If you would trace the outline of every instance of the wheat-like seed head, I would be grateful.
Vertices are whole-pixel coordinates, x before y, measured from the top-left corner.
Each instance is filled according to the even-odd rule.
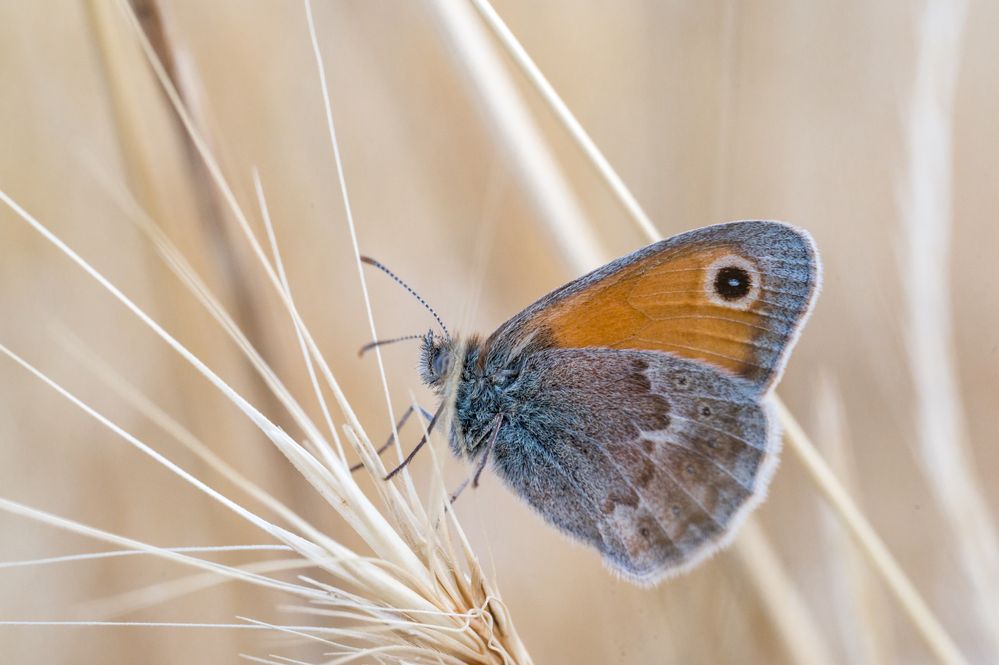
[[[121,5],[204,165],[289,315],[328,431],[324,432],[310,417],[181,252],[135,199],[122,190],[113,192],[126,213],[140,226],[167,265],[238,347],[305,438],[300,443],[272,421],[111,282],[8,195],[0,191],[0,199],[110,293],[238,407],[300,473],[303,480],[354,530],[371,554],[363,554],[320,530],[224,462],[196,437],[91,356],[90,365],[108,380],[108,385],[178,439],[185,446],[273,515],[266,517],[233,500],[177,466],[6,347],[0,350],[113,432],[243,518],[296,557],[233,567],[201,560],[196,551],[161,548],[91,528],[11,502],[4,502],[5,509],[137,551],[150,553],[209,572],[162,586],[134,591],[91,608],[112,615],[161,601],[166,596],[188,593],[227,578],[276,589],[298,600],[287,611],[326,620],[327,625],[293,627],[255,622],[251,624],[319,643],[329,663],[374,659],[382,662],[487,663],[530,663],[497,591],[481,568],[449,506],[442,478],[436,477],[425,505],[405,472],[402,483],[375,481],[375,497],[368,497],[349,470],[346,451],[359,454],[377,479],[386,472],[362,424],[298,313],[282,264],[260,177],[253,178],[272,254],[267,255],[160,59],[127,6]],[[310,5],[306,3],[335,158],[342,170]],[[290,581],[276,579],[270,574],[299,568],[317,571]],[[344,420],[337,424],[326,404],[325,391],[329,391]],[[340,180],[349,223],[353,229],[345,181]]]

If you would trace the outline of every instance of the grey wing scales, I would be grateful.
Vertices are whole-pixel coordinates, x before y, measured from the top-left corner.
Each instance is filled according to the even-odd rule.
[[[779,440],[752,383],[701,363],[660,352],[601,349],[553,349],[532,354],[511,392],[511,404],[493,452],[493,466],[506,483],[556,527],[599,549],[608,565],[628,578],[647,585],[686,568],[729,540],[742,516],[763,496],[775,463]]]

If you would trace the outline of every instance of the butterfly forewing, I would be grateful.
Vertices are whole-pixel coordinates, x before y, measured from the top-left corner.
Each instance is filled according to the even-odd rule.
[[[573,348],[595,347],[656,350],[706,362],[743,377],[765,390],[777,379],[795,333],[810,307],[818,284],[818,265],[813,243],[806,233],[782,223],[761,221],[723,224],[685,233],[647,247],[580,278],[546,296],[502,326],[489,342],[509,347],[514,339],[530,336],[552,347]]]

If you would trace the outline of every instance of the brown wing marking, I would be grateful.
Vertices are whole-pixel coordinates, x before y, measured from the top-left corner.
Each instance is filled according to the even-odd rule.
[[[549,346],[565,348],[596,347],[662,351],[708,363],[755,382],[759,387],[769,385],[782,366],[787,349],[809,309],[817,287],[819,268],[812,244],[806,233],[776,222],[744,222],[708,227],[644,248],[570,284],[544,298],[500,329],[496,336],[523,336],[527,330],[542,331]]]
[[[708,362],[737,374],[751,373],[756,364],[754,344],[760,342],[761,330],[767,330],[765,319],[758,314],[761,305],[758,301],[744,310],[721,307],[707,298],[703,288],[707,266],[716,260],[732,253],[729,248],[717,248],[675,258],[655,257],[627,269],[609,284],[599,284],[566,298],[540,317],[560,346],[578,348],[599,346],[664,351]]]

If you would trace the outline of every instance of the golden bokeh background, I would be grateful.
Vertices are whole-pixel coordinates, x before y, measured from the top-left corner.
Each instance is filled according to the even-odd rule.
[[[929,277],[948,281],[943,349],[952,349],[957,385],[939,387],[960,405],[957,428],[992,513],[998,512],[999,292],[999,186],[999,3],[971,2],[955,33],[946,32],[949,3],[924,3],[552,2],[497,0],[494,5],[665,235],[731,219],[774,218],[800,225],[815,235],[825,266],[824,290],[778,391],[852,491],[861,508],[971,663],[995,662],[999,615],[980,611],[959,542],[969,527],[941,508],[917,448],[933,410],[914,384],[911,290]],[[266,413],[292,427],[234,347],[158,258],[121,201],[128,190],[181,248],[313,415],[318,417],[292,327],[150,73],[130,26],[110,0],[30,2],[0,2],[0,187],[96,267]],[[580,273],[581,265],[551,226],[552,208],[483,94],[443,16],[455,11],[477,17],[459,0],[378,2],[315,0],[315,11],[359,245],[409,281],[456,330],[488,332],[538,297]],[[303,9],[298,2],[162,0],[146,22],[162,29],[161,53],[261,239],[252,172],[260,173],[296,302],[371,436],[378,440],[391,429],[375,358],[356,355],[370,335]],[[681,578],[644,590],[614,579],[595,554],[555,534],[488,473],[481,489],[461,497],[459,514],[537,663],[798,663],[737,545]],[[338,538],[357,543],[263,436],[168,347],[7,208],[0,209],[0,341],[169,458],[225,492],[232,489],[104,383],[88,354],[95,355],[233,464]],[[254,544],[265,537],[131,447],[11,361],[0,359],[0,495],[105,530],[164,546]],[[757,520],[816,634],[801,633],[820,662],[937,662],[827,506],[797,458],[788,450]],[[237,663],[237,653],[265,654],[284,638],[230,629],[0,626],[4,663]],[[129,557],[0,570],[0,620],[94,619],[95,601],[187,574],[170,562]],[[561,175],[572,226],[589,230],[604,261],[647,243],[588,162],[480,23],[485,49],[496,52],[539,143]],[[127,620],[233,624],[238,616],[299,625],[309,619],[280,611],[282,596],[227,584],[130,614]],[[914,265],[911,259],[914,147],[943,138],[942,155],[916,193],[944,201],[943,265]],[[106,545],[19,517],[0,513],[0,560],[13,561],[108,549]],[[424,332],[432,322],[419,305],[381,274],[367,272],[377,328],[383,336]],[[395,414],[415,399],[433,405],[415,372],[415,343],[383,349]],[[942,135],[911,133],[919,76],[947,81],[947,61],[957,76],[954,89],[936,88]],[[919,65],[936,28],[943,36],[930,66]],[[412,467],[422,488],[431,462],[425,454]],[[447,481],[457,486],[466,470],[448,460]]]

